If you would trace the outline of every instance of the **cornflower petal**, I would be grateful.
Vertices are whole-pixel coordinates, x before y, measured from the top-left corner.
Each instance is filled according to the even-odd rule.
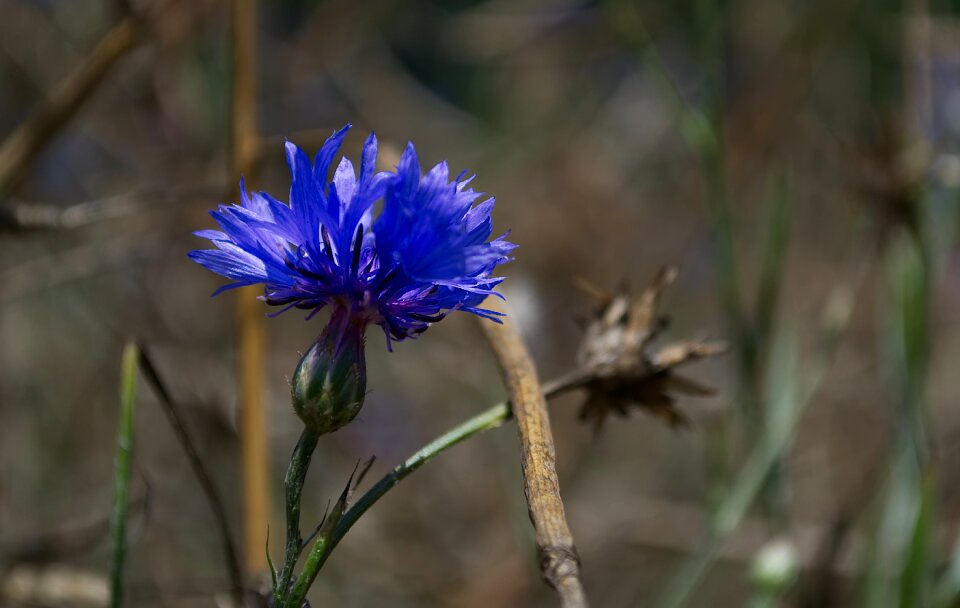
[[[289,203],[284,203],[263,192],[248,192],[241,179],[240,205],[223,205],[211,213],[221,230],[200,230],[195,235],[210,240],[215,248],[190,252],[190,259],[234,281],[216,292],[244,285],[264,284],[263,301],[284,311],[294,308],[309,311],[309,317],[330,305],[337,319],[350,319],[353,326],[381,325],[391,348],[392,342],[416,337],[451,311],[460,310],[496,321],[499,313],[479,307],[504,278],[491,276],[497,266],[508,261],[515,245],[502,236],[491,241],[493,197],[475,203],[483,195],[466,186],[474,179],[462,173],[451,181],[447,162],[439,163],[423,176],[415,147],[408,143],[394,172],[376,172],[377,140],[372,132],[363,144],[358,175],[352,163],[343,157],[329,179],[330,169],[350,125],[328,137],[311,165],[308,154],[289,141],[284,146],[291,177]],[[372,217],[376,201],[384,200],[379,218]]]

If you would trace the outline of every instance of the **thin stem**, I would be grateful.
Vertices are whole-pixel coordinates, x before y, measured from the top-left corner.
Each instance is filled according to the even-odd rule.
[[[178,404],[174,400],[144,344],[140,343],[138,347],[140,352],[139,366],[147,382],[151,384],[159,399],[161,405],[201,487],[213,514],[216,525],[220,534],[226,569],[231,583],[231,591],[234,602],[238,607],[243,605],[244,593],[244,580],[237,549],[230,530],[229,521],[223,500],[210,473],[189,432]]]
[[[707,533],[699,554],[690,557],[674,576],[657,605],[661,608],[679,608],[687,603],[714,561],[721,543],[739,526],[771,471],[791,444],[800,417],[819,389],[836,355],[841,336],[848,322],[852,305],[852,290],[843,288],[835,291],[825,308],[820,345],[812,360],[806,377],[799,381],[794,379],[797,374],[792,345],[783,345],[784,352],[777,353],[775,364],[784,367],[786,377],[781,382],[771,382],[780,388],[770,411],[779,412],[781,417],[773,424],[768,424],[762,429],[763,433],[727,492],[712,514]],[[861,272],[856,280],[859,285],[866,274]]]
[[[303,568],[283,606],[287,608],[300,608],[308,590],[327,559],[337,545],[362,515],[401,481],[430,460],[463,441],[490,429],[497,428],[513,416],[509,403],[500,403],[461,423],[424,446],[387,474],[361,496],[354,505],[339,516],[336,509],[330,516],[338,519],[328,521],[317,535]],[[548,399],[584,385],[589,376],[578,370],[542,384],[544,398]]]
[[[381,479],[362,496],[355,504],[339,517],[336,508],[330,516],[340,518],[328,525],[318,534],[301,572],[285,604],[285,608],[300,608],[308,590],[332,551],[357,520],[374,504],[402,480],[431,459],[455,445],[471,437],[489,429],[496,428],[512,416],[507,403],[501,403],[468,420],[440,436],[419,450]]]
[[[139,354],[135,344],[129,342],[124,349],[122,357],[122,369],[120,395],[120,412],[117,435],[117,447],[115,459],[114,507],[111,525],[112,549],[110,570],[111,608],[119,608],[123,603],[123,573],[126,555],[126,522],[129,505],[129,489],[131,476],[134,435],[134,418],[136,398],[136,376]]]
[[[282,600],[287,594],[295,566],[303,547],[303,541],[300,530],[301,498],[304,482],[311,460],[320,436],[308,429],[304,429],[295,448],[284,480],[286,505],[286,545],[284,561],[278,583],[273,591],[278,606],[282,604]]]
[[[327,525],[318,533],[301,572],[283,605],[287,608],[300,608],[307,593],[327,559],[343,538],[364,513],[406,477],[434,458],[461,442],[485,431],[497,428],[513,416],[508,403],[499,403],[456,426],[421,448],[383,477],[360,497],[333,525]],[[582,386],[589,379],[583,372],[573,372],[543,384],[543,397],[548,399]]]
[[[513,416],[508,403],[500,403],[464,422],[435,439],[420,449],[382,478],[372,487],[346,512],[333,532],[330,540],[328,554],[334,548],[357,520],[374,504],[401,481],[428,461],[450,448],[473,436],[498,427]]]
[[[306,594],[316,577],[329,552],[328,547],[328,535],[320,535],[316,540],[308,556],[304,566],[304,570],[298,578],[292,590],[289,598],[284,605],[285,608],[299,608],[303,605]]]
[[[506,421],[512,418],[512,411],[509,403],[500,403],[461,423],[421,448],[380,480],[363,495],[343,516],[334,531],[329,546],[328,553],[332,551],[357,520],[393,487],[428,461],[450,448],[473,436],[498,427]],[[580,372],[574,372],[542,384],[544,398],[549,399],[584,385],[587,376]]]

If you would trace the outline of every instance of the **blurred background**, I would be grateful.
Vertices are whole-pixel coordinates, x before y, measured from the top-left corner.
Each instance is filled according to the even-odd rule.
[[[133,336],[145,343],[225,501],[231,530],[241,543],[245,502],[239,429],[238,347],[237,294],[208,297],[223,281],[185,258],[204,243],[190,232],[214,225],[205,212],[232,199],[238,177],[286,201],[285,137],[314,153],[334,128],[354,123],[344,151],[355,159],[367,131],[377,131],[383,168],[391,168],[410,139],[427,167],[447,159],[453,172],[477,172],[475,187],[496,196],[495,227],[520,245],[503,288],[545,381],[573,369],[583,324],[597,303],[571,286],[576,276],[608,291],[640,291],[665,264],[682,269],[660,307],[672,320],[665,339],[724,338],[731,352],[693,365],[685,373],[718,392],[710,398],[677,397],[690,427],[676,430],[639,407],[596,432],[577,418],[583,395],[571,394],[550,403],[562,493],[593,606],[952,606],[960,590],[960,249],[960,21],[954,0],[411,1],[262,1],[255,8],[254,37],[240,42],[254,57],[255,146],[248,159],[235,155],[231,5],[224,1],[0,0],[0,321],[0,605],[104,606],[122,343]],[[510,424],[456,447],[403,482],[360,521],[327,563],[311,595],[314,606],[554,606],[556,596],[541,582],[522,490],[516,433]],[[358,460],[376,456],[367,485],[439,433],[506,397],[497,368],[473,319],[454,315],[419,339],[387,351],[377,330],[368,340],[369,398],[357,422],[321,440],[305,493],[304,528],[319,520]],[[143,382],[138,399],[127,596],[133,606],[223,606],[229,589],[216,523],[152,388]],[[270,545],[275,561],[282,555],[282,477],[301,426],[289,407],[288,376],[324,323],[292,312],[262,322]]]

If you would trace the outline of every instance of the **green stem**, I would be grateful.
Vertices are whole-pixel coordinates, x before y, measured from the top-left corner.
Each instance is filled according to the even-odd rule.
[[[122,357],[122,369],[120,397],[120,412],[117,436],[117,447],[115,461],[114,505],[111,524],[112,552],[110,566],[111,608],[119,608],[123,603],[123,573],[126,554],[126,522],[129,504],[129,491],[131,475],[134,437],[134,419],[136,399],[136,375],[138,364],[139,352],[135,344],[129,342],[124,349]]]
[[[301,572],[284,602],[279,604],[285,608],[301,608],[307,592],[332,551],[361,516],[391,489],[427,462],[448,449],[473,436],[498,427],[513,416],[508,403],[500,403],[467,420],[428,443],[383,477],[362,496],[351,508],[341,513],[343,502],[339,503],[318,533]],[[541,385],[545,399],[549,399],[570,390],[582,387],[590,379],[590,375],[580,371],[574,371]],[[340,499],[345,502],[346,494]]]
[[[306,559],[303,570],[297,579],[289,596],[284,604],[284,608],[302,608],[307,593],[329,553],[329,533],[325,532],[319,535]]]
[[[366,492],[344,515],[334,530],[331,539],[329,550],[333,549],[357,520],[377,501],[402,480],[415,471],[432,458],[461,442],[484,431],[499,427],[502,423],[511,418],[512,413],[507,403],[502,403],[494,406],[454,428],[434,440],[419,450],[385,476]]]
[[[305,428],[300,437],[292,455],[284,481],[286,508],[286,540],[284,560],[279,580],[273,591],[276,604],[281,606],[288,591],[295,566],[303,547],[303,541],[300,530],[301,497],[306,475],[319,438],[318,434]]]
[[[332,525],[318,535],[292,590],[284,606],[288,608],[300,608],[307,592],[327,558],[342,538],[363,514],[399,482],[436,456],[457,444],[473,436],[490,429],[496,428],[511,417],[511,411],[506,403],[501,403],[468,420],[440,436],[419,450],[385,476],[372,487],[348,510]]]

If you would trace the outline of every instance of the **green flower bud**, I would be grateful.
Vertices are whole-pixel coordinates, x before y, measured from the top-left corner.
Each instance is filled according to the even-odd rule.
[[[363,406],[366,390],[366,375],[364,349],[364,335],[365,323],[337,310],[317,340],[303,356],[298,364],[292,380],[292,400],[295,411],[307,428],[319,435],[334,431],[353,420]]]

